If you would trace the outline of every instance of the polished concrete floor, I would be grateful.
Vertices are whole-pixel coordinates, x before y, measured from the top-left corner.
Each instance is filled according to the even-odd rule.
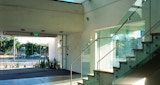
[[[0,85],[70,85],[70,71],[63,69],[56,70],[52,69],[48,69],[34,68],[29,68],[25,69],[20,69],[4,70],[0,70]],[[80,74],[76,73],[73,73],[73,80],[76,81],[72,83],[75,83],[71,85],[77,85],[77,81],[81,80],[80,78]]]
[[[30,78],[16,79],[4,80],[0,80],[0,85],[70,85],[70,76],[54,76],[52,77],[42,77]],[[79,77],[79,75],[74,75],[74,76],[73,82],[74,80],[73,85],[79,85],[76,83],[82,80],[79,78],[75,78],[75,77]]]

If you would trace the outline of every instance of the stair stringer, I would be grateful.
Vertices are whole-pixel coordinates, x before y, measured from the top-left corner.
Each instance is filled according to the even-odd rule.
[[[88,79],[83,79],[83,84],[81,83],[82,84],[79,83],[78,85],[112,85],[113,77],[113,73],[104,71],[96,70],[94,70],[94,75],[88,75]]]

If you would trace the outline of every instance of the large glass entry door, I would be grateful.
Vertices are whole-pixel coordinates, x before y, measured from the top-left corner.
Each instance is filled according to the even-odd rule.
[[[35,68],[49,68],[50,65],[48,61],[48,42],[45,41],[48,41],[43,38],[26,37],[20,37],[4,36],[0,36],[0,75],[12,73],[14,72],[10,70],[18,69]]]

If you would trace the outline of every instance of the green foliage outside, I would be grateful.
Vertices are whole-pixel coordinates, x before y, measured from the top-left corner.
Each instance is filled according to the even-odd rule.
[[[0,51],[8,54],[14,53],[12,52],[13,48],[14,38],[13,37],[7,38],[9,37],[2,37],[4,38],[0,37]]]
[[[36,68],[45,68],[56,69],[60,69],[60,65],[59,65],[57,60],[55,58],[53,61],[49,61],[43,60],[38,62],[33,66]]]
[[[33,54],[34,54],[34,52],[45,55],[45,53],[48,53],[48,46],[47,45],[43,45],[31,43],[30,42],[23,44],[21,44],[16,38],[15,40],[16,44],[15,44],[17,52],[18,53],[25,53],[26,55],[26,57],[28,57]],[[14,51],[14,37],[0,37],[0,52],[4,52],[6,54],[12,55]]]
[[[25,44],[21,44],[19,49],[21,50],[19,51],[26,53],[27,57],[28,57],[33,54],[34,54],[34,52],[41,54],[39,53],[44,54],[47,52],[48,54],[48,46],[47,45],[43,45],[35,44],[29,42]],[[20,49],[24,47],[26,49]],[[45,50],[44,48],[45,46]],[[40,53],[40,51],[41,51],[41,52]]]

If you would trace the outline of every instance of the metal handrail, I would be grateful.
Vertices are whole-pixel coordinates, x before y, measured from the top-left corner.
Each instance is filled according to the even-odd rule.
[[[127,22],[129,19],[130,18],[133,16],[140,7],[139,6],[136,8],[137,9],[133,11],[135,12],[132,12],[130,16],[124,21],[116,31],[112,37],[112,39],[115,35],[116,37],[116,35]],[[103,56],[100,60],[97,61],[97,70],[98,68],[98,63],[111,53],[114,49],[118,48],[120,45],[119,45],[115,47],[111,50],[105,55],[104,54],[104,58]],[[152,26],[151,29],[152,31],[152,28],[156,27],[157,24],[159,24],[160,20]],[[150,30],[148,30],[143,36],[150,32]],[[143,1],[142,4],[144,3]],[[153,30],[155,30],[154,28]],[[142,38],[142,37],[141,36],[141,38]]]
[[[81,53],[78,57],[77,56],[75,60],[74,58],[74,60],[70,65],[70,85],[72,85],[72,77],[73,79],[72,71],[72,67],[74,63],[78,60],[79,60],[79,57],[80,59],[83,52],[84,51],[88,48],[96,41],[98,40],[96,38],[94,41],[90,43],[91,44],[87,46]],[[81,64],[81,79],[82,77],[82,62]]]
[[[73,78],[73,75],[72,75],[72,67],[74,63],[76,62],[77,60],[79,60],[79,58],[81,58],[82,53],[84,52],[85,50],[88,49],[92,44],[95,43],[98,39],[104,39],[104,38],[112,38],[112,37],[101,37],[94,40],[84,50],[82,50],[81,54],[78,57],[76,57],[76,59],[74,59],[74,61],[70,64],[70,85],[72,85],[72,78]],[[82,69],[81,69],[81,73],[82,73]],[[81,78],[82,78],[82,74],[81,74]],[[81,68],[82,68],[82,65],[81,65]],[[81,63],[82,64],[82,63]]]
[[[112,37],[112,39],[115,35],[116,37],[116,35],[127,22],[129,19],[130,18],[133,16],[140,7],[138,6],[135,11],[131,13],[131,14],[120,26],[117,30]],[[120,45],[118,45],[111,50],[105,55],[104,54],[104,58],[103,56],[100,60],[97,61],[97,70],[98,68],[98,63],[111,53],[114,49],[118,48]]]
[[[156,29],[158,28],[155,28],[156,26],[160,24],[160,18],[151,28],[152,31]],[[153,30],[153,28],[154,28],[154,29]]]
[[[158,28],[155,28],[156,26],[160,24],[160,19],[147,31],[147,32],[143,34],[141,38],[148,34],[149,33],[155,30],[156,29]]]
[[[81,59],[81,55],[77,57],[74,61],[73,63],[72,61],[72,64],[70,66],[70,85],[72,85],[72,66],[75,61],[77,61],[80,57]],[[81,77],[82,79],[82,75],[81,73]]]
[[[113,38],[119,31],[127,23],[128,20],[130,20],[128,18],[130,18],[131,16],[133,16],[134,13],[136,13],[137,10],[141,7],[137,7],[137,9],[134,12],[132,12],[132,14],[122,23],[122,24],[114,34],[112,37],[109,38]],[[70,77],[71,77],[71,79],[70,79],[70,85],[72,85],[72,66],[76,60],[77,61],[79,58],[81,58],[81,55],[82,53],[80,54],[80,56],[79,56],[71,63],[71,65],[70,65]],[[106,56],[109,55],[114,49],[118,48],[120,45],[117,46],[115,47],[110,51],[101,59],[97,63],[104,59]],[[89,47],[96,41],[101,38],[98,38],[96,40],[94,40],[94,42],[92,42],[87,48],[84,49],[83,51],[85,51]],[[81,72],[82,72],[82,65],[81,65]],[[82,74],[81,74],[81,78],[82,78]],[[143,4],[143,3],[142,3]],[[82,64],[82,63],[81,63]]]
[[[143,36],[141,36],[140,40],[142,38],[149,33],[151,32],[149,31],[153,32],[152,31],[158,28],[155,28],[156,26],[160,24],[160,18],[151,28],[151,29],[152,30],[148,30],[146,33],[145,32]],[[97,61],[97,70],[98,68],[98,63],[111,53],[112,51],[122,45],[119,45],[115,47],[111,50],[105,55],[104,54],[104,58],[103,56],[100,60]]]
[[[131,20],[129,18],[131,18],[136,12],[140,7],[139,6],[133,11],[135,12],[132,12],[128,18],[122,23],[122,25],[120,25],[120,26],[117,30],[112,37],[117,34],[120,30],[127,22],[127,21]],[[142,2],[142,4],[143,4],[143,3]]]

